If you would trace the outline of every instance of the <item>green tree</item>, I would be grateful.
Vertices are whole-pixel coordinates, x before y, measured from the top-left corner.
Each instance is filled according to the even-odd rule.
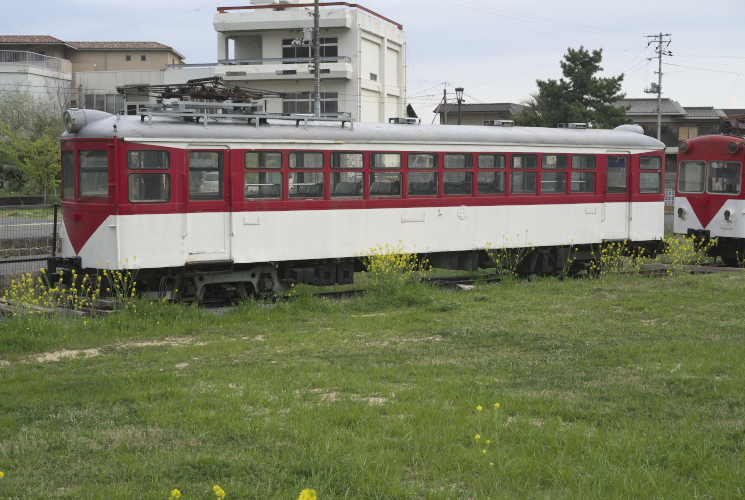
[[[570,48],[561,63],[564,78],[557,80],[537,80],[538,92],[524,102],[525,108],[517,118],[516,123],[520,125],[531,126],[556,127],[558,123],[587,123],[594,128],[612,128],[629,122],[625,108],[613,105],[626,96],[620,92],[624,74],[617,77],[600,78],[595,75],[604,69],[600,66],[602,59],[602,49],[590,52],[581,47],[577,50]]]
[[[7,125],[0,123],[0,154],[21,171],[26,179],[26,190],[42,193],[46,199],[50,193],[55,193],[61,168],[59,138],[47,133],[35,139],[26,134],[24,130],[14,131]]]

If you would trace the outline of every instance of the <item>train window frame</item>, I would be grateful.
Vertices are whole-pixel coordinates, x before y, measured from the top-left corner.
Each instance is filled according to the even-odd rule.
[[[289,153],[288,162],[290,169],[295,170],[320,170],[324,168],[325,164],[325,154],[321,151],[293,151]],[[307,163],[308,159],[313,159],[312,165]]]
[[[244,199],[247,201],[258,201],[282,199],[283,191],[283,173],[274,169],[267,171],[263,171],[251,168],[244,173]]]
[[[705,161],[699,160],[684,160],[679,163],[677,177],[677,188],[678,192],[683,193],[699,194],[704,193],[707,184],[706,177],[707,165]],[[695,182],[696,184],[691,187],[700,186],[700,189],[682,189],[682,184],[684,183],[689,184]],[[700,172],[688,172],[688,166],[695,166],[700,167]],[[688,179],[692,175],[697,177],[694,179]]]
[[[402,173],[399,171],[381,170],[379,171],[370,172],[368,192],[370,198],[375,199],[402,198]],[[392,181],[388,179],[397,179]]]
[[[662,158],[658,156],[650,156],[644,155],[640,157],[640,169],[645,170],[654,170],[661,171],[662,167]]]
[[[438,168],[438,155],[434,153],[409,153],[407,156],[407,168],[413,170],[433,170]]]
[[[406,181],[407,191],[407,197],[437,197],[439,186],[439,176],[437,171],[428,170],[426,171],[420,171],[408,172]]]
[[[572,170],[596,170],[597,164],[597,159],[596,155],[572,155]]]
[[[566,171],[554,170],[546,171],[541,173],[541,194],[553,194],[562,195],[566,194],[567,188],[567,175]]]
[[[606,188],[608,194],[624,194],[628,193],[628,182],[629,160],[628,155],[607,155],[607,183]],[[617,161],[624,164],[622,166],[612,164]],[[620,169],[617,171],[613,171],[610,169]],[[623,185],[618,181],[623,180]]]
[[[571,171],[571,187],[570,189],[572,194],[594,194],[596,187],[595,188],[596,171],[587,169],[587,170]],[[586,187],[589,186],[589,189]]]
[[[131,203],[166,203],[170,201],[171,197],[171,181],[170,174],[166,172],[134,172],[128,175],[128,180],[127,184],[128,190],[128,201]],[[138,179],[142,180],[142,190],[146,190],[152,186],[149,185],[158,185],[163,188],[160,197],[139,199],[132,196],[139,191],[134,184]],[[157,183],[146,181],[146,179],[154,179],[159,177],[165,181],[161,184],[162,181]]]
[[[473,191],[473,173],[465,170],[459,171],[447,171],[443,173],[443,194],[447,196],[471,196]],[[459,178],[462,177],[462,180],[447,180],[450,178]]]
[[[364,191],[364,175],[361,169],[346,169],[331,172],[331,198],[362,198]]]
[[[190,150],[188,155],[189,167],[189,201],[223,201],[225,198],[225,164],[224,151],[198,150]],[[217,167],[194,166],[194,162],[197,158],[194,155],[207,155],[205,154],[216,155],[217,161]],[[217,171],[218,182],[217,191],[208,191],[202,190],[206,175]],[[199,190],[194,189],[199,187]]]
[[[510,194],[523,195],[533,195],[537,194],[537,172],[533,171],[518,170],[510,172]],[[525,186],[517,190],[516,186]],[[532,189],[530,188],[532,183]]]
[[[79,150],[79,160],[80,166],[78,183],[79,195],[80,198],[108,198],[109,194],[109,166],[110,156],[108,150]],[[95,156],[94,154],[106,157],[106,166],[96,165],[91,157],[91,166],[86,165],[88,162],[88,156]],[[91,176],[93,179],[94,190],[90,190],[86,185]]]
[[[504,195],[506,191],[506,172],[503,170],[496,170],[479,171],[477,178],[477,195]],[[495,177],[491,180],[488,180],[487,177],[490,173]]]
[[[542,168],[549,170],[566,170],[568,167],[568,155],[564,154],[544,154],[542,157]],[[565,180],[566,183],[566,177]]]
[[[536,170],[538,167],[538,154],[513,154],[511,157],[511,168],[515,170]],[[526,166],[521,165],[525,159]]]
[[[315,169],[298,169],[290,172],[288,178],[288,197],[298,199],[323,199],[325,196],[325,187],[326,181],[325,172]]]
[[[247,151],[244,155],[244,165],[247,170],[251,170],[270,169],[274,170],[282,168],[283,160],[283,156],[281,151]],[[254,157],[255,154],[255,164],[253,161],[249,162],[249,157]]]
[[[166,150],[152,149],[146,150],[131,150],[127,152],[127,165],[130,170],[170,170],[170,152]],[[160,162],[156,160],[154,164],[151,157],[157,157],[160,156]]]
[[[331,168],[335,170],[360,170],[364,168],[364,154],[361,152],[331,152]]]
[[[505,170],[507,165],[507,155],[499,153],[482,153],[478,155],[477,161],[479,169],[500,170]],[[489,158],[492,160],[492,165],[482,165],[482,158],[486,159]],[[499,159],[501,161],[496,161]]]
[[[75,158],[74,151],[62,151],[62,199],[74,200],[75,182],[74,176],[75,172]]]
[[[707,163],[706,174],[706,192],[710,194],[719,195],[737,195],[741,193],[742,177],[742,162],[715,160]],[[729,170],[736,170],[735,182],[725,182],[721,184],[723,188],[718,190],[713,189],[713,182],[714,176],[711,174],[724,169]],[[736,168],[732,169],[728,167],[724,167],[714,166],[718,164],[722,164],[736,166]],[[728,190],[729,187],[733,187],[737,190]]]
[[[370,154],[370,168],[378,170],[400,170],[402,167],[402,154],[394,152],[376,152]],[[387,166],[388,160],[392,160],[393,166]],[[393,159],[397,158],[397,162]]]
[[[473,168],[473,155],[469,153],[445,153],[443,156],[443,166],[445,169],[452,170],[456,169],[465,170],[469,170]],[[462,164],[452,164],[458,157],[462,157]]]

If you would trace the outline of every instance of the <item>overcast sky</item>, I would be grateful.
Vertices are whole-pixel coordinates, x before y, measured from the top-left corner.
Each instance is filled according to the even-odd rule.
[[[452,97],[454,87],[464,86],[467,102],[521,102],[537,90],[536,79],[561,78],[560,62],[569,48],[603,49],[603,77],[624,74],[623,92],[630,98],[655,97],[643,91],[657,80],[657,58],[648,35],[669,34],[671,57],[663,57],[663,96],[679,101],[684,106],[712,106],[720,108],[745,108],[745,49],[741,40],[745,21],[745,0],[520,0],[359,0],[360,4],[404,26],[408,44],[407,70],[409,99],[425,122],[433,116],[431,111],[440,102],[445,86]],[[181,0],[177,2],[130,0],[124,3],[95,0],[40,0],[15,3],[0,20],[0,35],[48,35],[67,41],[156,41],[169,45],[185,56],[188,63],[215,62],[217,57],[216,36],[212,23],[217,6],[250,5],[250,0],[212,3],[208,0]]]

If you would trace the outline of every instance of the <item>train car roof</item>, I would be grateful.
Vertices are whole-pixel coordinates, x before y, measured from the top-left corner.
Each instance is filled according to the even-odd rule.
[[[306,127],[302,121],[298,126],[294,120],[270,120],[258,127],[243,120],[229,119],[208,122],[206,128],[203,123],[187,122],[179,118],[153,116],[151,124],[147,117],[143,122],[139,116],[111,115],[88,124],[75,133],[64,133],[61,139],[110,139],[115,137],[134,142],[169,142],[210,143],[247,141],[252,142],[342,143],[369,144],[381,143],[392,144],[467,144],[578,147],[593,147],[613,149],[633,149],[661,150],[665,148],[662,142],[637,132],[625,130],[482,126],[432,125],[372,123],[347,123],[342,127],[341,122],[308,122]]]

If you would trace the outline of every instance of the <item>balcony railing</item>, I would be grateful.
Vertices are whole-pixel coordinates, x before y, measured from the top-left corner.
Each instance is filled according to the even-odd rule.
[[[217,61],[221,65],[250,65],[273,64],[305,64],[314,62],[312,57],[303,57],[301,58],[269,58],[247,59],[226,59]],[[320,57],[320,63],[351,62],[351,57],[347,56]]]
[[[72,69],[71,62],[68,60],[51,57],[32,52],[24,51],[20,51],[0,50],[0,65],[14,65],[31,66],[67,73],[72,73]]]

